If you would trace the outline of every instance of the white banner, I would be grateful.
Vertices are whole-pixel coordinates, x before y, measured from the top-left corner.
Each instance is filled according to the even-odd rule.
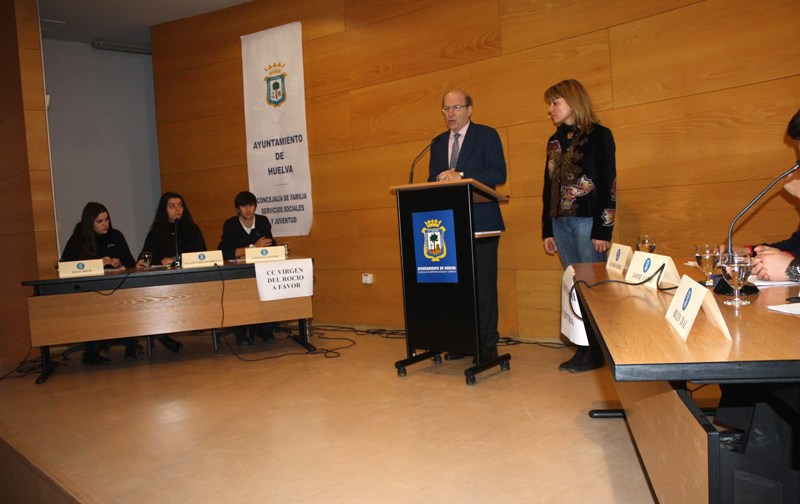
[[[250,189],[257,197],[259,213],[268,217],[272,225],[272,232],[274,237],[308,235],[313,217],[306,122],[301,22],[290,24],[241,37],[248,169]]]

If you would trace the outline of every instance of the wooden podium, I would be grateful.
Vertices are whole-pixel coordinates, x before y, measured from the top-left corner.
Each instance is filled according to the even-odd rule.
[[[483,238],[499,236],[500,231],[474,233],[473,203],[508,201],[506,197],[474,179],[395,186],[389,188],[397,197],[406,330],[407,358],[394,363],[399,376],[406,376],[406,366],[431,358],[438,364],[442,362],[441,353],[448,352],[477,356],[477,364],[465,371],[467,385],[476,383],[475,375],[496,366],[504,370],[510,369],[510,354],[505,354],[486,362],[482,362],[480,353],[475,242]]]

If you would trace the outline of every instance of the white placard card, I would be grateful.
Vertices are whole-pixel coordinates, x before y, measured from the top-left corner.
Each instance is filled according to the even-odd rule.
[[[255,267],[259,299],[263,301],[313,296],[313,264],[311,258],[307,259],[297,259],[278,262],[264,262],[256,263]]]
[[[633,254],[632,248],[629,246],[612,243],[607,260],[606,269],[610,272],[620,273],[623,276],[631,261]]]
[[[575,314],[582,317],[582,314],[577,299],[577,293],[572,288],[574,281],[574,269],[569,265],[562,277],[561,316],[561,333],[565,336],[573,343],[580,346],[587,346],[589,345],[585,327],[582,321],[575,317]]]
[[[214,250],[213,251],[209,251],[189,253],[181,253],[181,268],[186,269],[207,267],[216,266],[223,266],[224,262],[221,250]]]
[[[685,342],[701,308],[701,307],[711,322],[725,335],[728,340],[732,341],[730,333],[712,293],[705,287],[685,275],[681,280],[665,316],[672,326],[678,331]]]
[[[677,286],[680,282],[680,277],[674,264],[671,257],[657,254],[653,254],[639,251],[635,251],[627,272],[625,279],[626,282],[635,283],[641,282],[649,278],[651,279],[643,285],[653,289],[657,289],[659,285],[663,287],[666,286]],[[664,270],[658,276],[653,274],[664,264]]]
[[[104,275],[104,267],[102,259],[96,259],[94,260],[59,262],[59,266],[58,270],[59,278],[66,278]]]
[[[281,245],[282,246],[277,246],[258,248],[247,248],[245,251],[246,255],[245,256],[246,263],[254,263],[270,261],[285,260],[286,256],[285,251],[285,247]]]

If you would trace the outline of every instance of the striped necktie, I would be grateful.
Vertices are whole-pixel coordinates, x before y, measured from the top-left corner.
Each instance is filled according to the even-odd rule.
[[[459,144],[458,140],[461,135],[460,133],[455,133],[454,138],[451,155],[449,167],[451,169],[455,169],[456,167],[459,154]]]

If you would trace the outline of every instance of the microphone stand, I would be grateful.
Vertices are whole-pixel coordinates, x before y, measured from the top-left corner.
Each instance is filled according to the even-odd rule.
[[[409,184],[413,184],[414,167],[416,163],[421,157],[424,153],[440,140],[440,137],[436,137],[430,144],[426,146],[414,160],[411,165],[411,169],[409,179]]]
[[[175,243],[175,258],[172,264],[176,267],[180,267],[180,261],[178,241],[178,224],[180,219],[175,219],[175,227],[174,231]]]
[[[759,200],[778,182],[800,168],[800,160],[798,160],[796,165],[777,178],[770,184],[746,206],[733,220],[730,226],[728,234],[728,243],[727,241],[728,252],[732,252],[732,234],[734,226],[740,217],[745,213]]]

